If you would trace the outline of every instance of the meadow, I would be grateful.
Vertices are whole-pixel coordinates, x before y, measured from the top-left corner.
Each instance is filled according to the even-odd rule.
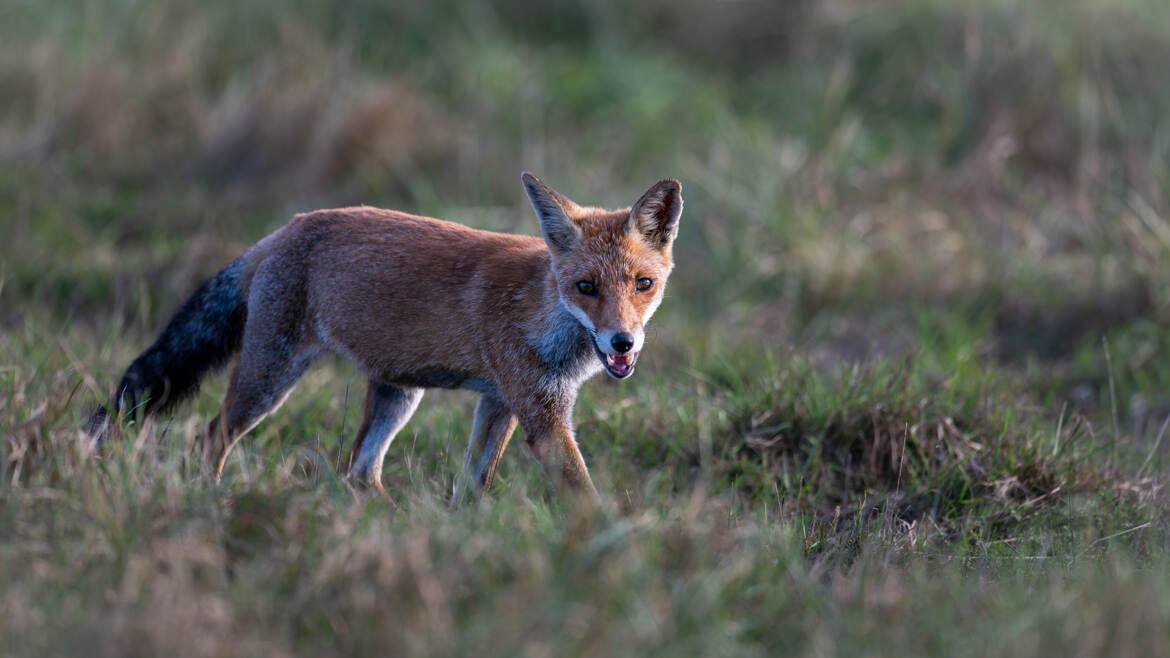
[[[0,0],[0,653],[13,656],[566,655],[1154,656],[1170,654],[1170,443],[1170,79],[1170,10],[1156,0],[850,0],[393,2],[113,0],[76,3]],[[125,428],[123,440],[97,457],[80,432],[84,419],[192,289],[298,211],[367,203],[509,232],[539,232],[518,177],[526,169],[579,202],[618,208],[664,176],[680,179],[686,204],[669,287],[633,379],[588,382],[576,407],[577,437],[606,508],[586,515],[556,498],[518,435],[487,498],[453,510],[446,504],[469,434],[474,395],[432,390],[386,456],[387,497],[354,488],[336,469],[360,422],[365,379],[338,358],[311,372],[282,409],[243,440],[218,484],[190,451],[226,390],[221,374],[176,414]]]

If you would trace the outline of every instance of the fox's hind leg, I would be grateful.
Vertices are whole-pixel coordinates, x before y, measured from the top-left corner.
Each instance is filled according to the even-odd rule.
[[[409,420],[418,406],[424,391],[420,388],[410,388],[378,383],[372,380],[369,383],[364,421],[350,455],[349,475],[359,482],[383,491],[381,476],[384,457],[395,436]]]
[[[250,350],[245,347],[240,361],[232,375],[228,390],[218,415],[210,423],[204,445],[205,456],[215,465],[215,477],[220,478],[228,455],[237,441],[268,415],[281,406],[319,353],[319,349],[294,350],[281,340],[275,340],[278,344]]]
[[[470,492],[486,492],[490,487],[500,460],[518,423],[509,406],[495,397],[484,395],[477,405],[471,437],[463,466],[455,484],[451,504],[459,504]]]

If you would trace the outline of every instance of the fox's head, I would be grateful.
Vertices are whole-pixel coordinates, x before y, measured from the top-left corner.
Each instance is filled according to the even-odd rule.
[[[654,185],[630,208],[614,211],[580,206],[547,186],[529,172],[522,175],[526,191],[540,221],[542,233],[551,254],[551,266],[556,279],[560,302],[590,333],[595,351],[610,376],[621,380],[631,375],[644,342],[644,327],[662,301],[668,276],[673,267],[671,248],[678,231],[683,205],[680,182],[672,179],[663,180]]]

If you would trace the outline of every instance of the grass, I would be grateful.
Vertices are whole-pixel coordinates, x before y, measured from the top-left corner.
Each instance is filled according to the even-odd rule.
[[[1170,99],[1161,64],[1170,52],[1170,13],[1154,2],[947,3],[940,0],[820,3],[536,3],[520,0],[475,5],[172,0],[92,3],[82,10],[10,1],[0,13],[0,407],[0,636],[11,655],[435,655],[1164,655],[1170,642],[1170,522],[1166,509],[1167,322],[1170,150],[1163,125]],[[225,390],[220,376],[175,416],[126,430],[125,441],[97,459],[80,439],[80,421],[193,287],[297,211],[362,202],[431,214],[494,230],[536,232],[517,179],[528,168],[581,202],[618,206],[667,174],[682,179],[687,203],[670,288],[633,381],[588,383],[575,413],[581,446],[608,507],[592,517],[559,503],[520,448],[506,455],[491,498],[453,511],[445,504],[470,430],[472,396],[432,391],[387,457],[388,499],[351,489],[334,468],[360,421],[361,378],[340,360],[311,372],[283,409],[251,433],[218,485],[188,452]]]

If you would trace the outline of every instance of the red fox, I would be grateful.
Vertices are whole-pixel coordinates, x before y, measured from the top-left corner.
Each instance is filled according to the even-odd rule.
[[[208,428],[202,445],[219,478],[231,447],[260,420],[279,407],[308,368],[326,351],[346,356],[369,378],[364,420],[349,456],[348,473],[359,483],[382,490],[381,471],[387,448],[418,406],[425,388],[464,388],[480,393],[471,438],[453,497],[487,491],[517,423],[524,429],[528,446],[558,490],[569,489],[598,498],[574,436],[570,417],[581,384],[603,369],[616,380],[630,377],[644,342],[644,327],[662,301],[683,205],[680,182],[669,178],[654,185],[630,208],[614,211],[579,206],[525,171],[522,180],[544,238],[487,232],[432,218],[364,206],[304,213],[262,240],[204,284],[179,309],[157,340],[128,367],[108,407],[99,407],[89,420],[89,434],[101,441],[116,414],[158,413],[195,392],[201,379],[240,354],[220,410]]]

